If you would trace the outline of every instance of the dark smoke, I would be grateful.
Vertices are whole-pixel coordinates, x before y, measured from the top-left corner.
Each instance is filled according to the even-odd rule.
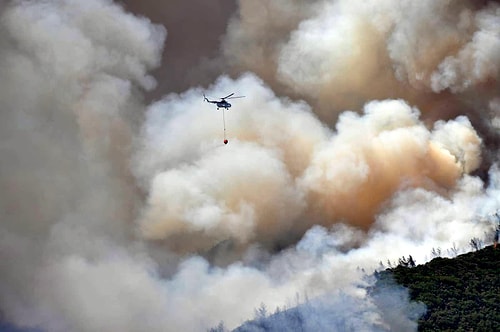
[[[219,53],[221,39],[226,30],[227,22],[236,9],[237,3],[233,0],[192,0],[188,1],[180,0],[159,1],[151,0],[140,1],[130,0],[121,0],[126,9],[138,15],[146,16],[154,22],[165,26],[169,33],[165,45],[165,54],[162,58],[162,65],[151,73],[158,79],[158,87],[149,95],[154,98],[158,98],[169,92],[180,92],[192,86],[207,85],[220,75],[230,70],[220,61],[216,60]]]
[[[16,0],[0,2],[0,243],[0,320],[22,328],[50,331],[202,331],[223,321],[227,328],[237,328],[263,304],[271,311],[286,307],[310,325],[320,316],[341,327],[415,330],[415,317],[404,291],[367,294],[365,272],[380,268],[380,262],[411,254],[419,264],[431,259],[432,248],[467,250],[470,239],[483,237],[493,226],[487,216],[500,207],[498,156],[500,50],[500,5],[494,1],[316,0],[300,2],[289,0],[192,1]],[[234,92],[242,95],[225,114],[203,100],[203,94],[215,98]],[[224,145],[223,118],[229,143]]]

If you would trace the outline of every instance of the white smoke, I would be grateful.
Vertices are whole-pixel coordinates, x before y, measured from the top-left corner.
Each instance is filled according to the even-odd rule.
[[[2,319],[20,326],[30,326],[49,331],[119,330],[133,315],[138,303],[149,297],[155,281],[143,282],[151,276],[127,248],[131,244],[131,225],[139,198],[127,166],[133,133],[141,117],[137,113],[143,110],[136,96],[137,87],[152,88],[155,80],[146,73],[159,63],[165,31],[161,26],[152,25],[148,19],[135,17],[110,1],[62,1],[10,1],[2,10],[0,24],[0,67],[1,77],[0,100],[2,137],[1,190],[1,248],[2,254],[0,298]],[[132,290],[120,300],[115,296],[131,285],[130,281],[144,284],[144,288]],[[142,303],[143,312],[155,313]],[[118,323],[114,318],[126,319]]]
[[[326,295],[284,311],[278,310],[266,317],[267,309],[264,305],[258,308],[256,318],[252,321],[247,322],[235,330],[236,332],[269,331],[313,331],[330,330],[333,326],[336,330],[349,331],[390,331],[394,330],[401,331],[411,331],[417,329],[416,318],[425,313],[425,307],[420,303],[409,304],[408,290],[392,285],[387,285],[376,291],[368,291],[359,287],[357,294],[352,294],[341,292]]]
[[[365,103],[373,99],[402,98],[418,105],[426,116],[458,114],[467,106],[467,112],[474,113],[481,112],[484,101],[496,95],[499,75],[498,40],[498,4],[492,1],[479,4],[474,1],[404,1],[394,0],[372,1],[313,1],[301,4],[308,9],[299,11],[291,1],[283,1],[280,14],[260,15],[247,8],[246,1],[241,1],[239,15],[231,24],[224,45],[228,60],[240,70],[252,70],[281,93],[292,92],[310,101],[321,118],[330,121],[340,112],[346,109],[359,109]],[[458,95],[473,92],[479,93],[482,98],[466,100],[442,92],[451,92]],[[275,17],[292,24],[275,26],[273,22]],[[255,26],[263,27],[262,31],[248,28],[248,22],[256,22]],[[267,43],[259,43],[263,34]],[[244,45],[255,45],[249,49]]]
[[[433,248],[466,250],[471,237],[482,238],[492,225],[485,217],[498,207],[498,167],[490,168],[488,187],[472,173],[481,166],[482,137],[468,117],[427,117],[438,91],[479,91],[478,98],[483,96],[483,82],[499,80],[495,43],[497,5],[473,7],[469,2],[381,2],[313,1],[297,4],[290,2],[239,1],[239,13],[229,22],[222,52],[230,68],[243,73],[233,76],[221,75],[209,88],[193,87],[180,94],[171,93],[146,107],[140,91],[154,88],[155,82],[148,72],[159,65],[166,29],[131,14],[110,0],[47,0],[43,1],[12,1],[0,7],[0,124],[1,152],[0,305],[1,319],[20,327],[32,327],[47,331],[202,331],[221,322],[233,329],[250,319],[262,303],[272,310],[311,301],[313,307],[298,307],[306,321],[325,311],[324,324],[386,330],[397,325],[414,330],[417,317],[404,309],[391,316],[391,308],[411,308],[405,295],[382,293],[378,300],[366,293],[367,274],[410,253],[419,264],[430,259]],[[224,112],[203,101],[203,92],[214,99],[234,92],[245,95]],[[336,124],[321,122],[325,110],[339,113]],[[496,99],[487,94],[488,117],[496,116]],[[290,98],[302,94],[308,102]],[[464,105],[453,97],[451,106]]]

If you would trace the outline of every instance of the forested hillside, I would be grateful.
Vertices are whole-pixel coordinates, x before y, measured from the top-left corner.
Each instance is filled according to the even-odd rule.
[[[423,265],[416,265],[411,257],[400,259],[397,267],[387,269],[381,272],[375,272],[376,281],[373,286],[368,288],[367,297],[371,299],[374,307],[370,309],[364,308],[348,296],[344,298],[341,304],[332,302],[328,297],[314,300],[304,304],[277,312],[268,316],[265,307],[257,309],[255,319],[247,322],[234,331],[238,332],[301,331],[334,330],[351,331],[361,330],[372,331],[416,331],[418,323],[418,331],[462,331],[466,332],[477,331],[491,332],[500,330],[500,248],[494,249],[490,246],[452,258],[444,258],[438,257]],[[383,318],[384,324],[363,325],[356,318],[364,315],[368,312],[375,313]],[[210,331],[226,331],[222,325]]]
[[[500,331],[500,248],[494,249],[490,246],[480,250],[461,255],[453,259],[443,258],[436,258],[424,265],[412,267],[400,265],[400,266],[377,273],[378,280],[377,284],[380,285],[392,279],[409,289],[411,300],[423,302],[427,307],[427,311],[418,321],[419,331]]]

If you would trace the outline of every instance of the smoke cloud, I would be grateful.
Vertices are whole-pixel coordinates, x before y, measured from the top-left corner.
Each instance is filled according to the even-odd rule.
[[[123,6],[110,0],[60,0],[28,1],[0,1],[0,151],[2,158],[0,165],[0,253],[0,324],[44,331],[204,331],[222,322],[227,329],[246,328],[257,308],[291,309],[267,322],[272,326],[293,326],[293,317],[300,316],[306,329],[332,325],[341,329],[414,330],[423,307],[410,302],[404,290],[391,288],[372,294],[370,273],[410,253],[418,264],[430,260],[437,247],[444,256],[466,251],[471,237],[484,238],[493,227],[488,215],[499,208],[499,173],[497,164],[499,113],[499,5],[492,1],[307,1],[252,1],[196,3],[198,9],[183,24],[180,19],[187,8],[185,3],[123,2]],[[203,93],[213,100],[233,92],[246,97],[234,100],[227,112],[203,101]]]
[[[408,290],[393,285],[383,285],[371,290],[359,287],[357,294],[349,294],[345,293],[331,294],[284,311],[278,310],[266,318],[267,311],[265,306],[259,307],[255,320],[246,323],[235,330],[239,332],[248,331],[310,331],[327,330],[333,327],[343,331],[357,331],[361,330],[372,331],[385,331],[396,330],[407,331],[416,330],[417,326],[415,320],[425,312],[425,307],[422,303],[408,304]]]
[[[498,4],[492,1],[481,2],[469,1],[427,1],[419,3],[392,0],[360,2],[340,1],[310,1],[300,5],[307,8],[299,8],[291,1],[281,1],[279,14],[263,15],[257,10],[249,10],[246,1],[240,1],[239,16],[231,22],[230,29],[225,39],[224,50],[230,54],[229,59],[241,70],[252,70],[280,91],[291,91],[312,103],[323,120],[332,121],[340,111],[347,109],[359,109],[366,102],[374,99],[403,98],[422,108],[423,112],[433,117],[436,112],[448,117],[457,115],[461,112],[480,112],[485,106],[477,99],[474,110],[470,110],[471,104],[458,96],[473,91],[481,93],[483,101],[495,95],[498,88]],[[247,22],[258,22],[253,29],[247,29]],[[259,45],[250,51],[242,45]],[[261,35],[265,35],[266,43],[261,43]],[[274,20],[288,24],[274,24]]]
[[[362,115],[347,111],[341,115],[334,132],[324,127],[305,105],[278,99],[252,75],[246,75],[236,82],[224,79],[216,84],[210,94],[221,95],[231,87],[239,91],[250,91],[253,99],[238,102],[238,112],[227,112],[227,126],[235,133],[230,146],[221,146],[221,119],[210,113],[210,105],[199,104],[199,93],[188,93],[183,101],[169,98],[154,105],[145,122],[145,136],[143,146],[155,141],[137,157],[139,172],[147,175],[156,174],[154,178],[143,181],[151,183],[150,195],[141,225],[144,234],[151,238],[178,237],[179,233],[190,233],[217,238],[208,245],[233,237],[241,242],[251,242],[261,237],[275,239],[294,238],[312,225],[311,221],[327,226],[343,221],[368,229],[373,222],[383,203],[402,187],[421,187],[439,191],[453,188],[464,170],[469,172],[477,168],[480,162],[480,140],[466,117],[446,122],[438,122],[433,130],[428,130],[420,120],[418,110],[399,100],[374,102],[367,104]],[[188,245],[200,245],[200,241],[183,241]],[[218,136],[218,141],[206,146],[206,142]],[[174,129],[164,131],[173,123],[181,133]],[[197,155],[184,155],[195,150]],[[147,161],[149,165],[141,165],[140,161]],[[171,167],[171,158],[177,166]]]

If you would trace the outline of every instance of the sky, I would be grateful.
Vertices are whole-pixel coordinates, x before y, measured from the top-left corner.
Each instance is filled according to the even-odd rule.
[[[205,331],[222,323],[227,330],[235,329],[260,313],[294,308],[290,315],[300,315],[310,331],[326,325],[347,331],[416,330],[416,321],[426,308],[410,301],[404,290],[395,285],[373,295],[371,274],[410,254],[419,265],[437,256],[449,257],[471,250],[470,240],[476,238],[488,246],[496,221],[491,215],[500,207],[498,155],[500,119],[500,4],[496,1],[323,0],[153,1],[0,0],[0,253],[0,327],[14,331]],[[227,112],[203,101],[203,94],[214,99],[233,93],[246,97],[233,100]],[[284,314],[272,322],[274,330],[294,325]]]

